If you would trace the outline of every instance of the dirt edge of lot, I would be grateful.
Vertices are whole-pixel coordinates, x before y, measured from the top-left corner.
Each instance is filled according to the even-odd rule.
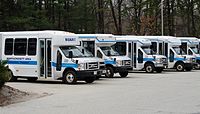
[[[36,93],[32,93],[23,91],[21,91],[12,87],[5,85],[0,89],[0,107],[5,106],[16,103],[23,102],[33,99],[38,98],[44,97],[50,95],[52,94],[44,93],[40,94]]]

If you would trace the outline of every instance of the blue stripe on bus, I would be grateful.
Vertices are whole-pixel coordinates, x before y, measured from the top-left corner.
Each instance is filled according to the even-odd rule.
[[[143,58],[143,61],[154,61],[154,58]]]
[[[30,65],[37,65],[37,61],[14,61],[8,60],[8,64],[17,64]]]
[[[175,61],[184,61],[186,59],[184,58],[174,58]]]
[[[78,64],[70,63],[62,63],[62,67],[67,68],[78,68]],[[52,66],[55,67],[56,67],[56,63],[54,62],[52,62]]]
[[[104,64],[116,64],[116,61],[112,60],[106,60],[105,59]]]

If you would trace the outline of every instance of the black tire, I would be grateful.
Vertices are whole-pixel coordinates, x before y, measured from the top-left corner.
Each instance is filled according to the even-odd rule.
[[[63,76],[62,81],[64,82],[62,83],[73,84],[77,82],[77,77],[75,72],[73,71],[67,71]]]
[[[112,67],[108,66],[106,68],[106,72],[105,77],[112,78],[114,75],[114,71]]]
[[[186,71],[190,71],[194,68],[192,67],[186,67],[185,69]]]
[[[119,75],[122,77],[127,77],[128,73],[128,71],[123,71],[125,72],[119,72]]]
[[[198,65],[194,65],[194,69],[197,70],[199,70],[200,68]]]
[[[95,78],[88,78],[84,80],[86,81],[84,82],[89,83],[93,83],[95,80]]]
[[[30,82],[34,82],[39,78],[35,77],[30,77],[26,79]]]
[[[177,63],[176,68],[177,72],[178,70],[179,72],[184,71],[185,67],[183,63]]]
[[[154,65],[149,63],[145,65],[145,71],[148,73],[153,73],[155,69]]]
[[[157,68],[156,71],[157,73],[161,73],[163,70],[163,68]]]

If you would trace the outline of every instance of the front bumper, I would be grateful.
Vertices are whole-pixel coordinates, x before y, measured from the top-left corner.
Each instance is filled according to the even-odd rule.
[[[97,73],[101,73],[97,70],[85,70],[83,71],[77,71],[77,80],[84,80],[88,78],[92,78],[96,79],[96,76],[100,75]]]
[[[155,63],[154,66],[156,67],[163,68],[167,68],[167,63]]]
[[[196,64],[194,63],[186,63],[184,64],[185,68],[194,68],[192,67]]]
[[[134,69],[130,66],[122,66],[120,67],[114,67],[114,71],[115,73],[122,72]]]

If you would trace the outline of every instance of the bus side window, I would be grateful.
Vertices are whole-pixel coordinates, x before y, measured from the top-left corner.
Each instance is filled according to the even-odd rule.
[[[138,63],[143,63],[143,53],[139,48],[138,51]]]
[[[35,38],[29,38],[28,41],[28,55],[36,55],[37,39]]]
[[[128,57],[131,57],[131,51],[132,51],[131,47],[132,43],[129,43],[128,46]]]
[[[98,58],[102,58],[103,57],[102,53],[98,50],[97,51],[97,56]]]
[[[5,48],[3,49],[5,49],[4,53],[6,54],[4,55],[12,55],[13,53],[13,39],[11,38],[9,38],[5,40]]]
[[[156,42],[152,42],[152,50],[157,53],[157,43]]]
[[[115,46],[114,49],[121,55],[126,55],[126,42],[118,42],[114,45]],[[113,47],[113,46],[112,46],[112,47]]]
[[[60,52],[58,50],[57,52],[57,56],[56,69],[57,71],[61,71],[62,63],[62,56]]]
[[[169,60],[170,62],[174,62],[174,53],[170,48],[170,55]]]
[[[21,38],[19,39],[15,39],[14,48],[14,55],[26,55],[27,45],[27,39],[25,38]]]
[[[159,44],[159,54],[162,55],[163,55],[163,47],[162,49],[163,46],[162,45],[164,44],[160,43]]]

